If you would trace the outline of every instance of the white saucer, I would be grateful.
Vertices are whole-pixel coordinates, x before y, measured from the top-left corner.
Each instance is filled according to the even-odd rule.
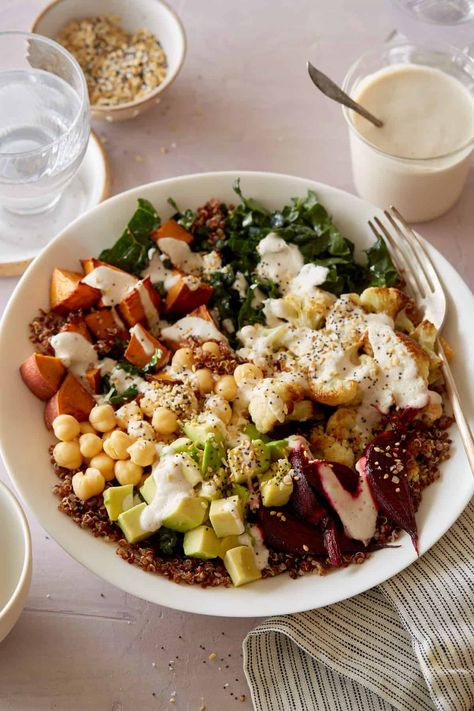
[[[0,207],[0,276],[15,276],[21,274],[47,243],[71,221],[109,196],[109,170],[107,156],[97,136],[92,131],[84,159],[75,177],[66,189],[57,205],[50,211],[27,219],[9,214]]]

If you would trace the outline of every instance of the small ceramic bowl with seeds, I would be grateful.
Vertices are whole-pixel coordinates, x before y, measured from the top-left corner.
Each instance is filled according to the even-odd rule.
[[[173,10],[161,0],[82,0],[53,0],[38,16],[33,23],[32,32],[47,36],[59,42],[75,56],[84,71],[88,87],[92,116],[112,122],[133,118],[160,102],[163,92],[172,84],[179,72],[184,61],[186,50],[185,33],[181,22]]]

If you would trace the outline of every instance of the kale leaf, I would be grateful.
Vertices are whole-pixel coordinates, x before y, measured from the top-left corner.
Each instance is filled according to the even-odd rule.
[[[366,252],[368,264],[369,282],[369,286],[393,286],[399,283],[400,277],[392,261],[386,245],[382,238],[378,237],[376,241]]]
[[[138,390],[136,385],[132,385],[127,388],[121,393],[118,393],[115,387],[111,388],[105,397],[105,400],[111,404],[119,406],[135,398],[138,394]]]
[[[172,555],[175,551],[178,545],[180,538],[177,532],[172,530],[165,527],[161,527],[157,533],[157,543],[160,550],[163,554],[168,555]]]
[[[151,233],[160,225],[161,220],[152,204],[147,200],[139,198],[137,208],[121,236],[111,248],[103,250],[99,256],[101,260],[138,276],[149,263],[148,252],[155,244],[151,238]]]
[[[191,231],[193,225],[196,218],[196,214],[192,209],[188,209],[182,212],[173,198],[168,198],[168,203],[172,206],[175,212],[172,217],[179,224],[186,230]]]

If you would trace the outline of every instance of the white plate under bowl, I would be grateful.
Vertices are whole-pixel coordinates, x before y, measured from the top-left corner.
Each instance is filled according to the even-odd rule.
[[[65,190],[59,202],[51,211],[26,218],[11,215],[0,208],[0,276],[16,276],[23,273],[33,259],[54,236],[74,219],[99,203],[109,195],[109,175],[108,160],[104,150],[95,133],[91,132],[88,146],[82,163],[77,173]]]
[[[115,554],[115,547],[93,537],[57,510],[57,501],[50,491],[56,480],[49,461],[48,448],[53,439],[43,426],[43,403],[35,399],[20,380],[17,366],[32,353],[27,326],[39,307],[47,308],[50,273],[56,265],[77,270],[79,258],[98,254],[101,248],[113,244],[134,211],[138,196],[150,199],[164,219],[172,213],[166,199],[171,196],[184,208],[195,208],[214,196],[225,202],[237,202],[231,187],[235,178],[240,175],[244,194],[262,200],[269,208],[280,208],[292,197],[305,195],[308,188],[314,189],[342,232],[356,243],[358,253],[373,241],[366,221],[380,211],[358,198],[328,186],[300,178],[276,174],[239,171],[186,176],[148,184],[114,197],[79,218],[60,234],[30,267],[20,282],[6,310],[0,332],[1,391],[4,403],[15,403],[15,417],[7,406],[0,410],[0,443],[8,470],[19,491],[44,528],[76,559],[100,577],[128,592],[152,602],[190,612],[234,617],[264,616],[302,611],[331,604],[366,590],[398,573],[417,558],[407,534],[401,535],[400,548],[377,551],[363,564],[335,571],[323,577],[309,576],[293,580],[284,575],[238,588],[202,589],[196,586],[178,585],[126,563]],[[450,528],[474,493],[474,484],[456,428],[451,431],[453,441],[452,458],[442,466],[442,478],[426,490],[417,517],[420,533],[420,552],[424,553]],[[443,282],[448,288],[449,312],[445,332],[457,355],[454,370],[459,388],[472,415],[472,381],[468,365],[474,361],[474,333],[469,316],[474,310],[473,297],[461,278],[438,252],[430,250]]]
[[[24,607],[30,586],[32,565],[31,543],[28,525],[24,514],[17,500],[6,486],[0,480],[0,520],[2,528],[0,552],[0,642],[6,637],[17,621]]]

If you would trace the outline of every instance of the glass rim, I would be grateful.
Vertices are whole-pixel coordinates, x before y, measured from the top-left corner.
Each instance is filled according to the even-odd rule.
[[[18,37],[43,43],[50,46],[64,56],[67,61],[73,66],[79,78],[81,89],[79,97],[80,104],[76,114],[68,127],[61,135],[40,148],[32,149],[28,151],[18,152],[5,152],[0,150],[0,156],[5,157],[11,157],[20,156],[24,157],[31,156],[42,152],[48,149],[62,141],[71,133],[76,126],[84,110],[85,105],[88,109],[88,89],[84,74],[76,58],[58,42],[40,34],[23,31],[8,30],[6,31],[0,31],[0,43],[4,37]],[[0,74],[2,70],[0,66]]]
[[[423,49],[445,55],[449,52],[451,56],[462,57],[463,60],[472,65],[473,71],[473,86],[474,84],[474,59],[460,49],[444,43],[437,44],[436,46],[421,42],[413,42],[407,39],[403,39],[381,44],[359,56],[350,66],[343,80],[342,88],[349,96],[348,85],[362,62],[369,57],[378,55],[383,48],[398,47],[410,47]],[[349,108],[342,106],[343,115],[350,130],[354,132],[360,140],[373,150],[383,156],[392,158],[412,164],[424,164],[452,157],[474,147],[474,134],[462,146],[447,152],[425,158],[415,158],[385,151],[368,140],[359,132],[352,121]],[[406,62],[414,64],[416,62]],[[474,96],[472,96],[473,101],[474,105]]]

